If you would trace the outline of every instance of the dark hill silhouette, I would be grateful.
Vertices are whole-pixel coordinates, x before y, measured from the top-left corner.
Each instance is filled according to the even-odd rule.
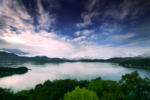
[[[12,53],[8,53],[3,51],[1,52],[0,53],[0,62],[16,62],[14,61],[25,62],[29,61],[38,62],[64,62],[71,61],[71,60],[56,58],[49,58],[45,56],[39,56],[31,57],[19,56],[15,54]]]
[[[112,58],[106,60],[109,62],[117,62],[130,60],[137,60],[144,59],[146,58],[140,57],[123,57],[125,58],[119,57],[116,57]]]
[[[29,69],[25,67],[12,68],[10,67],[0,67],[0,78],[5,77],[11,76],[15,74],[18,74],[19,75],[27,73]]]

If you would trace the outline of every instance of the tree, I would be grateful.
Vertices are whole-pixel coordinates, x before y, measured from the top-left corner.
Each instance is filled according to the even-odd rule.
[[[95,79],[90,80],[92,81],[97,80],[102,81],[102,79],[103,78],[99,77]]]
[[[122,90],[122,87],[119,85],[120,84],[115,81],[109,80],[104,80],[106,81],[101,81],[102,87],[104,92],[106,91],[107,93],[112,95],[116,100],[120,100],[124,98],[125,96]],[[104,95],[105,93],[103,93],[103,97]]]
[[[16,100],[32,100],[31,96],[29,96],[29,91],[27,90],[24,90],[20,91],[13,95],[13,99]]]
[[[90,83],[88,80],[80,80],[78,83],[78,84],[81,88],[86,87],[87,88]]]
[[[135,71],[130,74],[122,75],[122,78],[119,82],[123,89],[124,93],[129,97],[126,98],[131,98],[133,100],[140,100],[144,99],[145,100],[150,99],[148,95],[150,95],[147,93],[150,93],[150,80],[147,78],[142,79],[139,75],[137,71]]]
[[[0,100],[12,100],[13,93],[10,93],[10,89],[6,89],[0,88]]]
[[[76,89],[71,92],[67,92],[64,97],[64,100],[99,100],[99,99],[96,94],[95,92],[90,90],[90,91],[85,88],[80,89],[80,87],[78,86],[74,88]],[[61,99],[60,98],[60,100],[61,100]]]
[[[51,87],[49,86],[52,86],[52,82],[50,80],[46,80],[48,81],[45,81],[43,85]]]
[[[102,85],[100,80],[94,80],[89,84],[88,89],[91,90],[92,90],[96,92],[98,97],[100,98],[102,95],[102,89],[103,91]]]
[[[108,97],[109,95],[110,100],[113,100],[112,98],[117,99],[119,100],[124,98],[125,96],[123,92],[122,91],[121,87],[116,81],[106,80],[101,81],[97,80],[95,80],[91,82],[88,88],[90,90],[92,90],[96,92],[98,97],[104,99],[109,100],[107,95]],[[107,97],[107,98],[105,98],[106,96]]]
[[[105,91],[103,93],[103,97],[99,100],[115,100],[117,99],[113,96],[114,95]]]

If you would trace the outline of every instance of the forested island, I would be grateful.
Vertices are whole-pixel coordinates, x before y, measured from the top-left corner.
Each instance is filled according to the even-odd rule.
[[[19,67],[15,68],[7,67],[0,67],[0,78],[14,75],[15,74],[20,74],[18,75],[23,74],[24,74],[28,72],[28,70],[31,70],[25,67]]]
[[[10,92],[10,89],[0,88],[0,99],[3,100],[150,100],[150,79],[146,78],[141,78],[136,70],[135,72],[129,73],[131,74],[122,75],[122,79],[120,81],[106,80],[102,80],[101,77],[95,78],[97,79],[87,80],[81,80],[79,81],[75,79],[74,80],[68,79],[61,80],[63,79],[51,81],[49,80],[46,81],[42,84],[37,84],[34,89],[27,90],[23,90],[16,93]]]

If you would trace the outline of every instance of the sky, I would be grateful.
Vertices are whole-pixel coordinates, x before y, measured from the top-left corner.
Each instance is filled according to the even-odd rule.
[[[94,58],[102,59],[106,59],[114,57],[132,57],[141,55],[144,56],[150,56],[150,0],[0,0],[0,48],[17,49],[30,53],[30,55],[44,55],[49,57],[72,58],[89,58],[96,59]]]

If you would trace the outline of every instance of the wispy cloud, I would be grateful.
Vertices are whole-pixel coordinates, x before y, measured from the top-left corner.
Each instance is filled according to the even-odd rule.
[[[88,36],[88,40],[95,40],[99,38],[100,34],[92,34],[89,38]]]
[[[148,1],[143,2],[142,0],[138,0],[134,1],[134,0],[133,1],[129,0],[124,0],[123,2],[116,6],[117,5],[111,5],[107,10],[106,9],[105,16],[103,17],[110,16],[117,19],[121,19],[121,20],[127,17],[127,16],[131,18],[135,18],[142,14],[146,12],[150,9],[149,6],[150,6],[150,2]]]
[[[76,37],[77,36],[81,35],[88,36],[93,33],[94,33],[94,30],[81,30],[83,31],[79,31],[75,32]]]
[[[104,21],[100,27],[100,30],[103,31],[104,34],[107,35],[111,33],[115,33],[120,32],[122,27],[121,26],[121,25],[116,23],[115,21],[115,23],[113,22],[111,23],[107,21],[105,21],[105,23]]]
[[[79,37],[78,37],[72,40],[72,42],[78,42],[86,39],[86,36],[81,36]]]
[[[83,12],[81,16],[83,20],[83,22],[77,23],[76,26],[78,28],[83,28],[93,24],[92,21],[93,18],[98,16],[100,14],[97,12],[84,12],[84,14]]]
[[[80,31],[78,31],[74,33],[76,34],[74,35],[79,36],[80,35]]]
[[[126,39],[126,41],[131,38],[137,35],[134,33],[126,33],[128,34],[120,35],[114,35],[113,34],[112,39],[118,42],[125,41]]]
[[[100,14],[100,13],[97,8],[97,4],[99,3],[99,0],[88,0],[84,6],[86,11],[81,14],[81,17],[83,21],[76,24],[76,27],[79,28],[84,28],[93,24],[93,20],[99,16]]]
[[[56,15],[54,14],[50,14],[50,12],[48,11],[44,11],[43,6],[42,8],[41,2],[42,1],[38,0],[37,4],[39,9],[38,10],[39,14],[38,19],[39,25],[36,27],[39,29],[43,29],[50,30],[48,29],[52,28],[53,24],[54,26],[56,22],[56,17],[55,19]]]
[[[86,36],[90,35],[90,34],[94,33],[94,30],[84,30],[82,34]]]
[[[1,0],[0,3],[0,13],[5,7],[5,5],[11,0]]]
[[[90,12],[91,11],[93,11],[95,7],[95,5],[100,1],[98,0],[88,0],[86,4],[85,5],[85,9]]]

